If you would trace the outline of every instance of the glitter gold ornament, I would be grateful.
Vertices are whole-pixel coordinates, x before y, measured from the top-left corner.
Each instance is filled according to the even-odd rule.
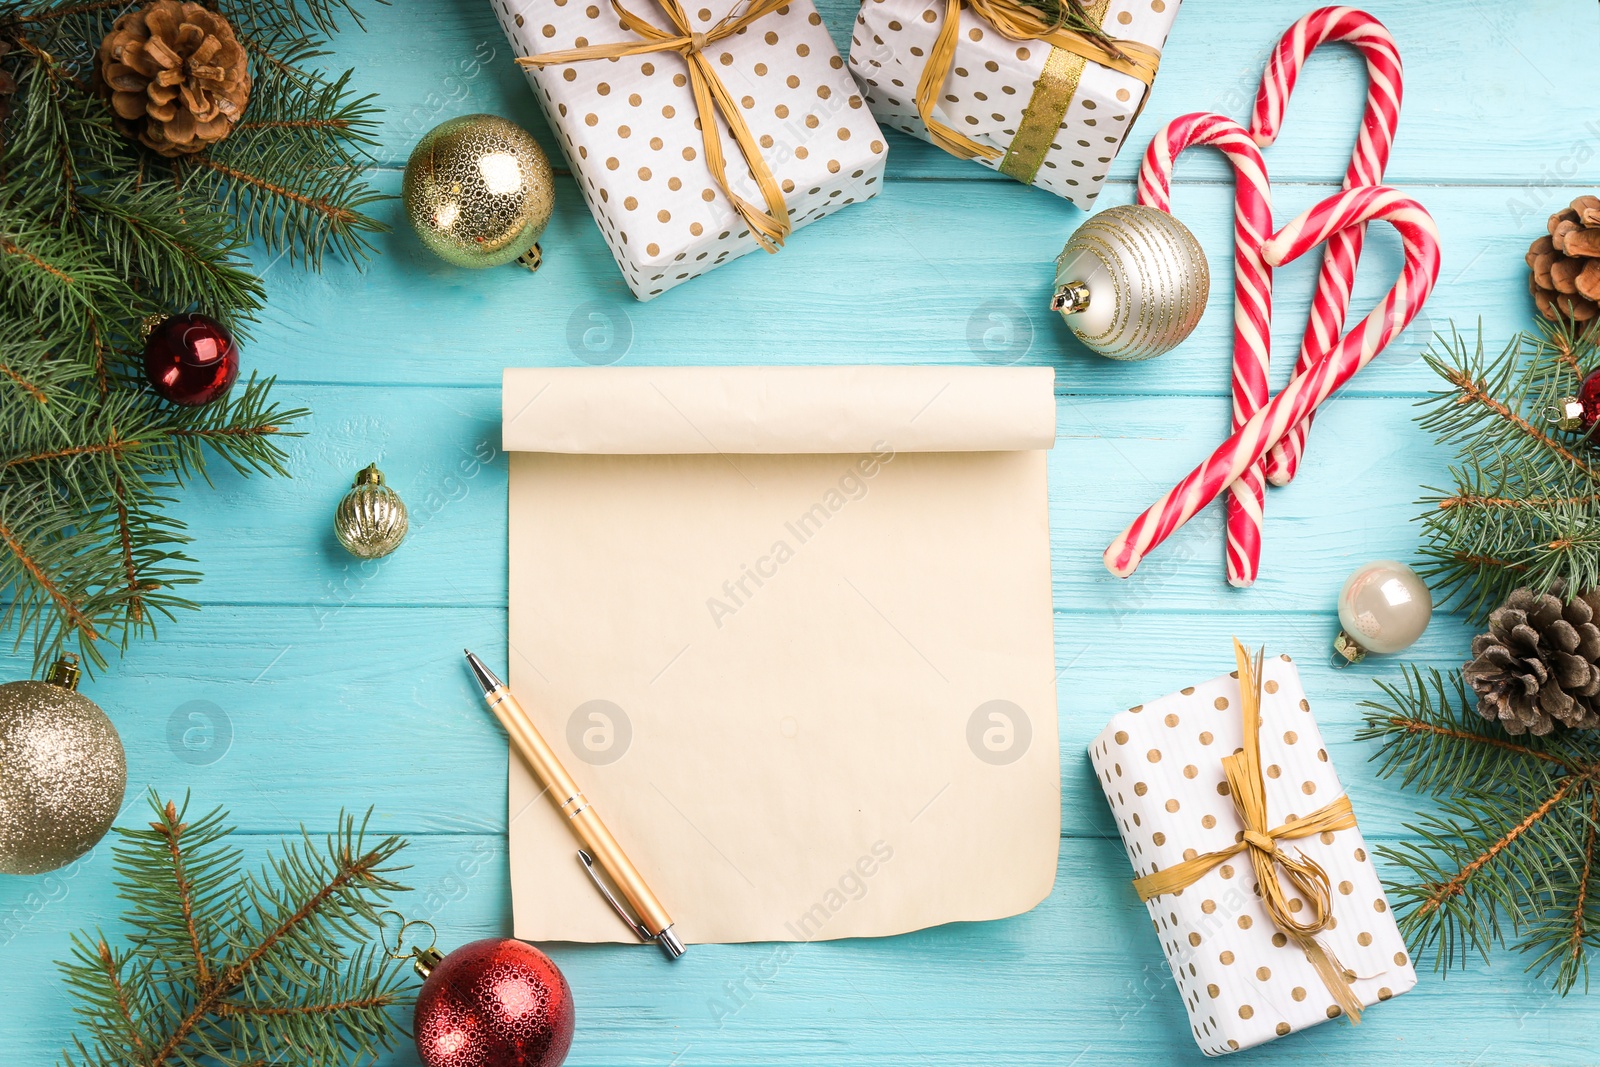
[[[1107,208],[1090,217],[1069,239],[1057,261],[1056,287],[1051,302],[1085,346],[1108,358],[1130,361],[1150,359],[1167,352],[1188,337],[1201,317],[1209,292],[1209,270],[1202,248],[1186,226],[1170,214],[1149,206],[1129,205]]]
[[[475,268],[497,266],[516,260],[536,271],[542,258],[537,241],[551,218],[554,196],[552,173],[543,149],[525,130],[505,119],[484,113],[450,119],[425,134],[413,151],[405,169],[402,193],[407,216],[426,247],[453,265]]]
[[[120,808],[126,784],[125,754],[119,736],[102,709],[75,690],[78,674],[75,655],[60,658],[45,681],[18,681],[0,685],[0,874],[35,874],[59,868],[87,852],[107,832]]]
[[[405,537],[408,527],[407,509],[398,494],[386,485],[382,472],[373,463],[357,474],[352,488],[341,501],[336,511],[334,528],[337,539],[353,555],[366,559],[382,557],[394,551]]]

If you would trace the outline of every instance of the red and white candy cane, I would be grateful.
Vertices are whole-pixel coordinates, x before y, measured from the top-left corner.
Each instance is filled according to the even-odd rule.
[[[1271,337],[1271,271],[1260,250],[1272,231],[1271,188],[1259,149],[1243,126],[1219,114],[1191,113],[1172,120],[1157,133],[1146,152],[1139,176],[1137,195],[1138,203],[1171,213],[1171,184],[1176,157],[1189,146],[1204,145],[1220,149],[1235,170],[1235,286],[1232,431],[1237,431],[1270,398],[1268,379]],[[1247,587],[1259,572],[1266,481],[1262,466],[1253,466],[1228,488],[1226,562],[1229,583]]]
[[[1107,569],[1120,578],[1130,576],[1145,556],[1263,458],[1267,451],[1356,373],[1409,324],[1421,308],[1436,281],[1440,264],[1439,233],[1423,206],[1389,187],[1361,186],[1332,195],[1288,224],[1262,247],[1267,264],[1277,266],[1292,261],[1343,230],[1375,219],[1389,222],[1401,235],[1405,261],[1399,279],[1376,308],[1332,349],[1251,416],[1244,426],[1214,451],[1209,458],[1130,524],[1103,554]]]
[[[1271,146],[1281,129],[1287,104],[1303,65],[1312,51],[1326,42],[1348,42],[1360,51],[1368,68],[1368,91],[1365,112],[1342,188],[1381,185],[1397,128],[1403,92],[1401,60],[1396,42],[1380,21],[1365,12],[1347,7],[1324,7],[1301,18],[1282,37],[1269,59],[1252,113],[1250,131],[1259,147]],[[1366,227],[1356,225],[1329,238],[1319,274],[1314,303],[1293,375],[1303,375],[1323,354],[1331,350],[1342,332]],[[1312,421],[1311,417],[1293,427],[1270,452],[1265,465],[1267,478],[1275,485],[1286,485],[1295,475]]]

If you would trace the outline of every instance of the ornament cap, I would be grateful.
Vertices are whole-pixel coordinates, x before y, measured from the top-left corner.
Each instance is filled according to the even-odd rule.
[[[433,970],[443,960],[443,954],[433,945],[426,948],[413,948],[412,953],[414,958],[413,966],[418,975],[425,980],[430,976]]]
[[[1085,310],[1090,306],[1090,288],[1082,281],[1070,281],[1058,286],[1055,290],[1050,303],[1051,309],[1065,315],[1075,314]]]
[[[1575,432],[1584,429],[1584,406],[1577,397],[1569,396],[1560,399],[1551,415],[1551,420],[1559,430],[1566,432]]]
[[[1362,662],[1368,651],[1358,644],[1345,630],[1341,629],[1335,638],[1333,644],[1334,655],[1330,658],[1331,665],[1337,668],[1342,668]]]
[[[356,474],[352,487],[358,487],[365,484],[378,485],[385,485],[384,475],[374,462]]]
[[[76,690],[81,673],[77,655],[73,653],[64,653],[57,660],[50,670],[46,678],[48,683],[70,690]]]
[[[522,265],[531,273],[536,273],[542,265],[542,250],[540,244],[535,243],[529,250],[517,257],[516,262]]]

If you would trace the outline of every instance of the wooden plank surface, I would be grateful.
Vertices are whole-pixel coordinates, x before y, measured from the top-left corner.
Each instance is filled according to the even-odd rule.
[[[1219,441],[1227,419],[1230,184],[1215,159],[1184,158],[1174,202],[1208,250],[1218,282],[1205,320],[1187,346],[1155,363],[1119,366],[1089,355],[1043,307],[1055,254],[1082,212],[893,133],[884,194],[800,233],[777,259],[751,255],[643,306],[631,300],[569,178],[562,177],[541,273],[456,271],[421,251],[392,203],[380,211],[396,227],[365,271],[334,264],[317,276],[263,260],[272,301],[246,347],[246,366],[279,376],[282,400],[315,410],[291,448],[293,481],[218,477],[187,492],[177,510],[195,535],[203,604],[84,687],[114,719],[129,750],[131,825],[146,787],[230,807],[253,853],[302,825],[325,831],[341,808],[375,807],[378,827],[410,837],[412,912],[439,925],[445,947],[511,929],[504,854],[506,748],[459,666],[461,644],[505,658],[505,461],[498,448],[499,370],[508,365],[807,363],[1025,363],[1055,367],[1060,438],[1050,463],[1063,809],[1058,887],[1038,910],[1000,923],[956,925],[897,938],[788,946],[700,946],[674,967],[646,948],[552,946],[580,1006],[572,1065],[714,1064],[1025,1065],[1191,1063],[1200,1060],[1082,750],[1111,713],[1228,669],[1231,634],[1292,654],[1369,840],[1396,841],[1422,801],[1372,773],[1373,746],[1353,739],[1374,677],[1395,677],[1393,660],[1337,672],[1324,663],[1338,584],[1362,560],[1414,554],[1420,487],[1445,483],[1447,459],[1410,421],[1434,379],[1419,355],[1431,329],[1483,324],[1495,345],[1529,318],[1521,253],[1550,210],[1598,184],[1594,4],[1568,0],[1494,6],[1477,0],[1372,3],[1402,43],[1408,102],[1390,176],[1429,205],[1445,239],[1445,274],[1424,322],[1362,374],[1318,421],[1302,478],[1270,496],[1262,581],[1247,591],[1223,583],[1221,515],[1208,511],[1123,583],[1098,562],[1107,539]],[[1374,1010],[1359,1028],[1331,1024],[1249,1053],[1251,1063],[1600,1064],[1600,1000],[1556,997],[1505,951]],[[512,115],[554,145],[482,0],[398,0],[337,40],[331,60],[388,107],[376,183],[393,192],[411,142],[437,120],[476,110]],[[72,1002],[51,970],[74,929],[112,924],[118,911],[104,848],[56,876],[0,879],[0,992],[10,1008],[0,1023],[8,1064],[49,1064],[70,1033]],[[1164,120],[1190,110],[1244,113],[1265,53],[1300,5],[1190,0],[1180,15],[1151,103],[1108,182],[1104,202],[1127,202],[1140,148]],[[1280,143],[1270,150],[1280,223],[1336,186],[1365,93],[1355,56],[1335,48],[1312,59]],[[412,506],[413,535],[393,558],[359,566],[333,544],[328,522],[352,472],[375,458]],[[1279,272],[1276,337],[1287,366],[1305,319],[1314,265]],[[1416,648],[1416,660],[1447,668],[1461,659],[1471,627],[1441,616]],[[1355,302],[1370,305],[1399,266],[1392,234],[1375,231]],[[818,5],[838,41],[849,42],[851,0]],[[0,677],[20,676],[28,657],[6,652]],[[416,1064],[408,1048],[384,1062]]]

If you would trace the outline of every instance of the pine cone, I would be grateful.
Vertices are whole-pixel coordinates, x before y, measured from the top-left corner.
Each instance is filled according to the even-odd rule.
[[[156,0],[119,17],[100,46],[97,75],[124,132],[165,157],[194,154],[226,137],[245,110],[252,84],[246,55],[225,18],[197,3],[174,0]]]
[[[1529,284],[1538,309],[1547,319],[1568,318],[1577,322],[1587,322],[1600,313],[1600,197],[1585,195],[1573,200],[1569,207],[1550,216],[1548,222],[1548,234],[1533,242],[1525,258],[1532,271]]]
[[[1600,627],[1595,624],[1600,611],[1600,590],[1583,594],[1567,602],[1557,595],[1518,588],[1490,615],[1489,632],[1474,638],[1471,648],[1473,659],[1463,667],[1462,677],[1479,694],[1478,712],[1486,719],[1499,722],[1509,734],[1547,735],[1560,726],[1586,729],[1600,727]]]

